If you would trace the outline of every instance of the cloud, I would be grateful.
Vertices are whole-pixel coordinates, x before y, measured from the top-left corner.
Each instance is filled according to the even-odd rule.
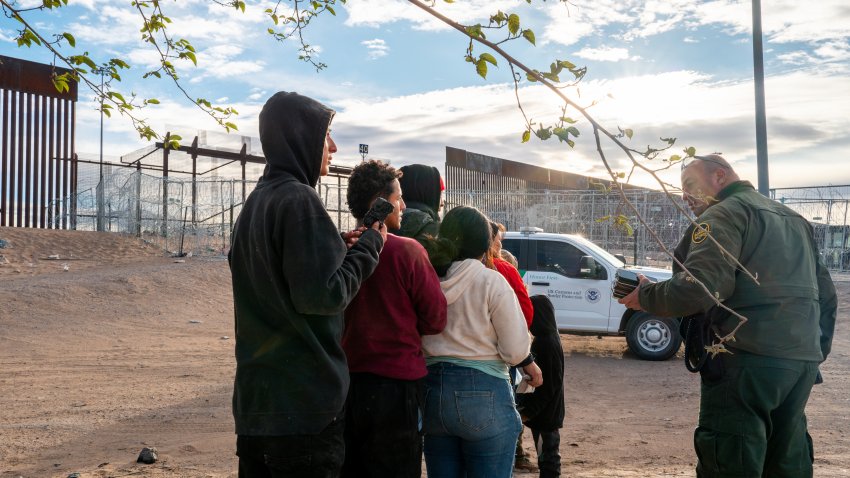
[[[816,60],[813,56],[808,53],[804,51],[795,51],[791,52],[777,55],[776,57],[780,62],[791,65],[806,65],[814,63]]]
[[[622,60],[639,60],[641,56],[629,56],[628,50],[625,48],[619,48],[604,46],[597,48],[593,48],[587,47],[574,53],[576,56],[587,59],[597,61],[610,61],[614,62]]]
[[[417,7],[407,2],[400,2],[396,0],[360,0],[345,4],[348,16],[344,24],[351,27],[360,26],[377,28],[386,24],[404,21],[412,23],[413,28],[419,30],[446,30],[451,28],[446,24]],[[494,13],[498,10],[507,11],[517,11],[518,6],[515,1],[507,0],[470,0],[451,4],[438,2],[436,10],[458,22],[465,24],[480,21],[486,22],[490,14]]]
[[[0,42],[7,42],[11,43],[15,42],[15,38],[17,37],[17,33],[14,31],[0,28]]]
[[[816,2],[803,3],[792,0],[780,0],[762,3],[762,27],[766,42],[787,43],[794,42],[815,43],[827,40],[850,37],[850,12],[844,0],[823,0]],[[724,25],[732,34],[750,34],[752,27],[752,12],[750,3],[731,0],[716,0],[688,8],[690,14],[698,25]]]
[[[540,44],[554,43],[569,46],[577,43],[586,37],[599,32],[605,27],[611,24],[629,22],[628,9],[623,7],[630,2],[620,2],[609,0],[600,0],[595,2],[590,6],[569,7],[559,2],[543,7],[549,21],[543,31],[542,38],[538,37]]]
[[[850,44],[846,41],[841,42],[837,41],[830,41],[822,44],[815,49],[814,53],[819,56],[828,61],[845,61],[850,59]]]
[[[387,56],[389,52],[389,47],[383,39],[375,38],[376,39],[362,41],[361,45],[365,45],[368,51],[368,56],[370,60],[374,60],[383,57]]]
[[[335,124],[340,161],[357,159],[356,144],[367,143],[375,157],[390,158],[396,165],[422,161],[440,167],[444,161],[446,144],[480,153],[600,177],[606,174],[595,148],[592,131],[584,120],[578,123],[581,133],[574,150],[553,140],[543,142],[533,138],[530,144],[519,143],[524,121],[514,102],[511,85],[489,85],[478,87],[455,88],[399,97],[343,99],[335,104],[339,111]],[[652,75],[628,77],[612,81],[590,81],[582,86],[583,104],[600,101],[588,111],[608,130],[616,131],[618,126],[635,130],[635,136],[628,144],[641,151],[645,145],[659,145],[658,137],[677,137],[678,141],[668,154],[679,153],[685,146],[693,146],[702,152],[722,151],[748,179],[755,179],[754,107],[751,81],[719,81],[708,75],[690,71],[678,71]],[[796,72],[767,78],[769,153],[778,158],[809,157],[823,145],[841,139],[840,144],[850,144],[850,121],[843,112],[850,108],[850,92],[846,88],[846,77]],[[530,118],[550,124],[559,113],[551,92],[535,85],[520,89],[524,107]],[[789,161],[771,163],[771,181],[774,186],[797,185],[799,165]],[[829,178],[835,182],[850,182],[850,171],[807,161],[807,178]],[[614,148],[605,148],[614,171],[629,171],[628,159]],[[678,170],[672,169],[661,174],[669,183],[678,184]],[[653,179],[646,174],[634,176],[635,184],[651,185]],[[573,109],[568,115],[580,118]]]
[[[141,25],[141,20],[138,13],[129,8],[117,8],[111,5],[106,5],[99,9],[96,19],[90,18],[82,23],[71,22],[69,29],[75,37],[79,46],[89,43],[96,45],[104,45],[114,49],[123,46],[141,43],[141,33],[138,32]]]

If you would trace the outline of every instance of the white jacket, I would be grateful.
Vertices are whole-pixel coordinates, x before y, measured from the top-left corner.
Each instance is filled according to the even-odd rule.
[[[531,342],[527,327],[515,294],[503,276],[496,271],[488,269],[479,260],[467,259],[452,264],[445,277],[441,278],[441,288],[447,300],[447,326],[439,335],[422,336],[422,345],[426,356],[446,356],[470,360],[501,360],[511,366],[520,362],[528,356]]]

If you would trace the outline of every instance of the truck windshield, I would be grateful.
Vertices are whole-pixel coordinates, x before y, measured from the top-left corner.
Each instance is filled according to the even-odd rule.
[[[576,236],[576,239],[588,248],[593,250],[597,254],[601,256],[615,267],[620,268],[626,265],[621,261],[608,252],[592,242],[580,236]]]

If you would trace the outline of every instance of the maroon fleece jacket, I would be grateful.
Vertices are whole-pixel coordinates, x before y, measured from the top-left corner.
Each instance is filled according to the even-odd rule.
[[[366,372],[389,378],[415,380],[424,377],[427,373],[421,346],[421,335],[439,334],[446,326],[446,300],[441,289],[439,279],[430,262],[424,248],[415,240],[389,234],[374,272],[361,286],[358,293],[345,312],[345,328],[342,341],[350,372],[355,373]]]

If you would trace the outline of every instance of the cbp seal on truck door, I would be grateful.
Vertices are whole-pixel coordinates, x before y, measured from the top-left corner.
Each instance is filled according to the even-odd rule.
[[[587,301],[591,303],[595,303],[599,301],[601,295],[598,289],[592,288],[590,288],[586,290],[585,296]]]

